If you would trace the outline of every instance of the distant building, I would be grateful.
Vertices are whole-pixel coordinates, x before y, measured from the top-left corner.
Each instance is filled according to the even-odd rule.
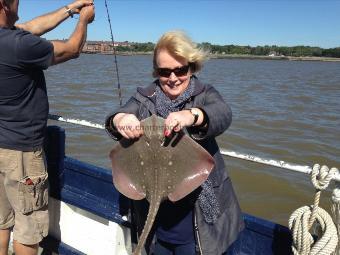
[[[275,51],[270,51],[268,55],[268,56],[273,57],[278,56],[277,52]]]
[[[114,47],[122,46],[123,47],[131,47],[131,45],[128,41],[122,42],[114,42],[114,46],[113,47],[112,42],[102,41],[87,41],[84,45],[82,52],[87,53],[93,53],[112,54],[114,51]]]

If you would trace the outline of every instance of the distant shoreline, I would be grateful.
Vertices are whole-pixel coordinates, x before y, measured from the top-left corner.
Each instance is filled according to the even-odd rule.
[[[211,59],[238,59],[269,60],[278,60],[299,61],[312,61],[333,62],[340,62],[340,58],[324,57],[311,57],[305,56],[301,57],[283,56],[274,56],[256,55],[252,55],[230,54],[210,54],[209,57]],[[122,56],[126,56],[147,55],[151,55],[154,53],[152,52],[118,52],[115,54]],[[110,55],[114,55],[111,53],[101,53],[85,52],[84,50],[83,54],[93,54]]]
[[[324,57],[311,57],[305,56],[301,57],[283,56],[270,56],[250,55],[237,55],[217,54],[212,54],[211,53],[210,58],[215,59],[252,59],[271,60],[280,60],[299,61],[314,61],[333,62],[340,62],[340,58]]]

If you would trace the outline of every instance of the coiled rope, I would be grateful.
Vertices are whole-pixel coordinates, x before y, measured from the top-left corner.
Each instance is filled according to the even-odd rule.
[[[321,191],[326,189],[334,175],[338,173],[338,168],[332,168],[330,169],[326,166],[321,166],[315,163],[311,175],[311,179],[316,191],[313,205],[309,206],[304,206],[294,211],[289,220],[289,227],[292,232],[293,238],[292,250],[295,255],[308,255],[306,254],[315,255],[327,255],[331,254],[335,251],[338,241],[338,236],[336,227],[330,215],[323,209],[318,206],[320,199]],[[315,221],[320,225],[322,233],[315,243],[310,230]]]
[[[337,181],[335,184],[336,187],[333,189],[332,196],[332,208],[333,220],[339,234],[340,232],[340,185]],[[335,253],[336,255],[340,255],[339,239],[338,241],[338,245]]]

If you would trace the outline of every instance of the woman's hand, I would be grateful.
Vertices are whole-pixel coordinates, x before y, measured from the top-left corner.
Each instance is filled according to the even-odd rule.
[[[143,135],[143,131],[141,127],[140,122],[135,115],[131,114],[123,113],[119,113],[117,114],[116,114],[112,121],[118,132],[124,137],[128,139],[133,139],[138,138]]]
[[[176,112],[174,112],[170,113],[165,121],[165,126],[164,135],[168,136],[173,132],[171,131],[178,132],[185,127],[189,127],[193,125],[195,120],[195,118],[192,113],[188,109]],[[202,122],[204,117],[203,113],[199,108],[195,108],[195,109],[199,114],[198,121],[194,124],[196,125],[200,125]]]

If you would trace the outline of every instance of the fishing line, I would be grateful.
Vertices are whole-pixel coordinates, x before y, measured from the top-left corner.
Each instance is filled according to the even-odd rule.
[[[112,29],[112,27],[109,12],[107,2],[107,0],[105,0],[105,4],[107,15],[108,20],[109,24],[110,32],[111,36],[111,40],[113,48],[114,57],[115,61],[115,67],[117,80],[118,84],[117,83],[119,97],[120,105],[121,107],[122,105],[122,96],[120,82],[119,76],[118,65],[116,51]]]

